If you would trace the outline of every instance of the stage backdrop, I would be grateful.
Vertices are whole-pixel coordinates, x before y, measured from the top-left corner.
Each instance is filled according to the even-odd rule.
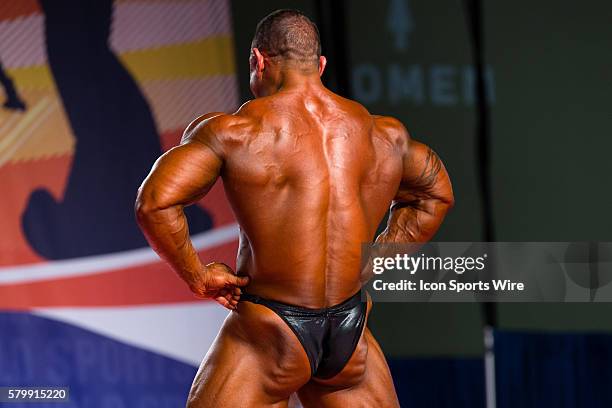
[[[182,407],[195,370],[215,336],[227,312],[212,302],[197,300],[147,246],[134,220],[133,207],[137,188],[158,156],[179,141],[183,129],[197,115],[211,111],[234,111],[238,103],[230,9],[227,0],[182,1],[163,0],[149,1],[13,0],[0,3],[0,103],[0,268],[0,385],[45,385],[70,386],[72,407]],[[219,183],[202,202],[190,208],[188,214],[194,241],[204,257],[234,264],[238,230]]]
[[[461,1],[387,0],[381,3],[382,7],[373,7],[370,0],[348,0],[348,34],[351,66],[350,75],[353,97],[365,105],[374,114],[391,115],[401,120],[414,138],[431,146],[440,156],[451,176],[456,204],[434,239],[440,241],[483,241],[482,206],[477,174],[478,166],[476,131],[476,111],[474,89],[475,75],[466,16]],[[428,303],[378,303],[373,310],[370,325],[381,343],[389,360],[400,399],[406,407],[461,407],[480,408],[485,407],[482,317],[480,304]],[[496,104],[495,66],[486,65],[486,79],[489,91],[487,101],[491,108]]]

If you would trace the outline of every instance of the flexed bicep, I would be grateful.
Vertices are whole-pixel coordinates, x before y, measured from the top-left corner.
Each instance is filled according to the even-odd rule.
[[[220,126],[219,122],[223,120],[221,113],[215,112],[198,117],[188,125],[183,134],[180,144],[162,155],[154,164],[149,174],[140,187],[138,197],[137,204],[159,208],[166,208],[178,205],[184,206],[192,204],[204,196],[214,184],[220,173],[223,162],[223,156],[218,137]]]
[[[179,205],[185,206],[196,202],[208,192],[218,178],[222,164],[222,159],[211,149],[207,146],[195,141],[189,141],[182,145],[172,148],[158,159],[139,190],[139,200],[145,205],[152,206],[158,209]]]

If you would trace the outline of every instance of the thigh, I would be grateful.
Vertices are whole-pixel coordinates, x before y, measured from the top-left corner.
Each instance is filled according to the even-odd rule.
[[[195,378],[189,396],[187,408],[287,407],[288,397],[310,379],[310,366],[306,355],[301,345],[289,327],[273,312],[263,306],[244,302],[240,302],[237,312],[230,313],[213,345],[201,365]]]
[[[328,380],[321,380],[313,379],[300,389],[298,393],[300,400],[305,408],[344,408],[348,407],[355,408],[367,408],[371,407],[384,408],[400,407],[390,372],[384,356],[380,347],[369,330],[366,328],[358,346],[350,361],[340,374]]]

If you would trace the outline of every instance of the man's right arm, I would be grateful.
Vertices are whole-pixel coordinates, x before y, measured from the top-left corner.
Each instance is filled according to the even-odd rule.
[[[210,190],[220,174],[224,158],[222,146],[218,139],[219,135],[225,132],[231,122],[230,116],[213,113],[198,117],[187,127],[180,144],[162,155],[157,161],[139,189],[135,206],[137,221],[150,245],[175,271],[198,297],[213,298],[228,309],[235,310],[240,294],[240,287],[248,284],[248,278],[236,276],[227,265],[216,262],[203,266],[190,238],[187,221],[183,208],[199,200]]]
[[[376,243],[407,242],[428,242],[437,231],[449,210],[454,204],[454,198],[450,179],[442,162],[435,152],[427,146],[412,139],[400,122],[393,120],[393,131],[398,132],[403,153],[403,172],[401,182],[396,195],[391,205],[387,227],[376,239]]]

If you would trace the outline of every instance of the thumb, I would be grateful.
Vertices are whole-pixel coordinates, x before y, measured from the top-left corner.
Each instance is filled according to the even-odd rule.
[[[228,275],[227,282],[233,285],[241,287],[246,286],[249,282],[250,281],[249,277],[245,276]]]

